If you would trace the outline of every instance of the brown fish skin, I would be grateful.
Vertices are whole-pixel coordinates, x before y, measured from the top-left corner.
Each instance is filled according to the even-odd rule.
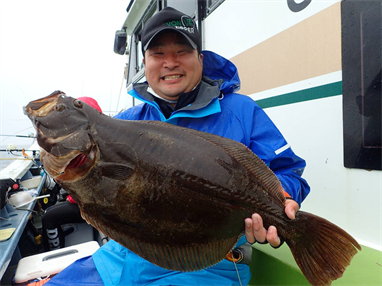
[[[80,102],[58,91],[47,97],[30,103],[23,109],[36,128],[41,151],[41,159],[47,172],[59,182],[77,201],[85,219],[107,235],[152,263],[171,270],[192,271],[209,267],[221,261],[234,246],[238,238],[243,234],[245,218],[256,212],[262,216],[265,227],[272,225],[277,227],[279,235],[285,239],[303,273],[312,285],[330,285],[331,281],[341,276],[360,246],[349,234],[333,224],[315,215],[300,211],[293,222],[287,218],[284,211],[284,198],[281,185],[277,178],[260,159],[241,143],[207,133],[154,121],[129,121],[113,119]]]

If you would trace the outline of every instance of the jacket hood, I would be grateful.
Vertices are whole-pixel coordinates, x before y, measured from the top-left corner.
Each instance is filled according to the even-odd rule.
[[[205,50],[201,52],[203,55],[203,71],[204,75],[214,80],[223,80],[221,87],[220,85],[220,90],[225,94],[237,92],[240,88],[240,81],[237,69],[235,65],[230,61],[223,57],[213,52]]]

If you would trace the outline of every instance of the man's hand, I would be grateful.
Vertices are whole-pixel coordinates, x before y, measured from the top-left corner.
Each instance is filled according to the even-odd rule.
[[[277,233],[277,230],[275,226],[270,226],[267,231],[264,227],[262,219],[260,215],[256,213],[254,213],[251,218],[245,219],[245,232],[246,240],[251,244],[256,241],[260,243],[268,241],[270,245],[276,248],[280,246],[281,241]],[[291,220],[295,220],[295,215],[299,209],[299,204],[295,201],[289,199],[285,201],[285,213]]]

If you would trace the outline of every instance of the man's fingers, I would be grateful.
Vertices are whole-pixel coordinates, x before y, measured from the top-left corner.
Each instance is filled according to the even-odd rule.
[[[245,219],[245,234],[247,242],[252,244],[257,241],[258,243],[269,242],[270,245],[275,248],[278,248],[282,242],[278,235],[277,230],[275,226],[270,226],[267,231],[264,227],[262,219],[260,215],[255,213],[251,218]],[[291,209],[292,213],[294,210],[294,206]]]
[[[285,212],[289,219],[294,220],[296,214],[299,209],[299,206],[297,202],[293,200],[286,200],[285,205]]]
[[[248,242],[253,244],[256,241],[261,243],[262,242],[266,242],[266,234],[267,232],[263,226],[263,222],[262,219],[259,214],[253,214],[251,218],[249,218],[245,219],[245,231],[246,239]]]
[[[267,236],[266,236],[269,243],[270,244],[275,248],[276,248],[281,245],[281,241],[278,235],[276,227],[272,226],[271,225],[268,229]]]
[[[245,234],[247,242],[249,242],[251,244],[255,243],[255,240],[253,230],[253,222],[251,218],[247,218],[246,220],[245,218]]]
[[[263,225],[263,221],[260,215],[255,213],[255,214],[252,215],[253,227],[253,234],[257,242],[262,243],[262,242],[266,242],[266,236],[267,232]]]

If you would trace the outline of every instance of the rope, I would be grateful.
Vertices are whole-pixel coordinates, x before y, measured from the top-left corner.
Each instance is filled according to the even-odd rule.
[[[235,259],[232,252],[231,253],[232,257],[232,261],[235,267],[239,282],[240,286],[242,286],[242,284],[239,273],[235,260]]]

